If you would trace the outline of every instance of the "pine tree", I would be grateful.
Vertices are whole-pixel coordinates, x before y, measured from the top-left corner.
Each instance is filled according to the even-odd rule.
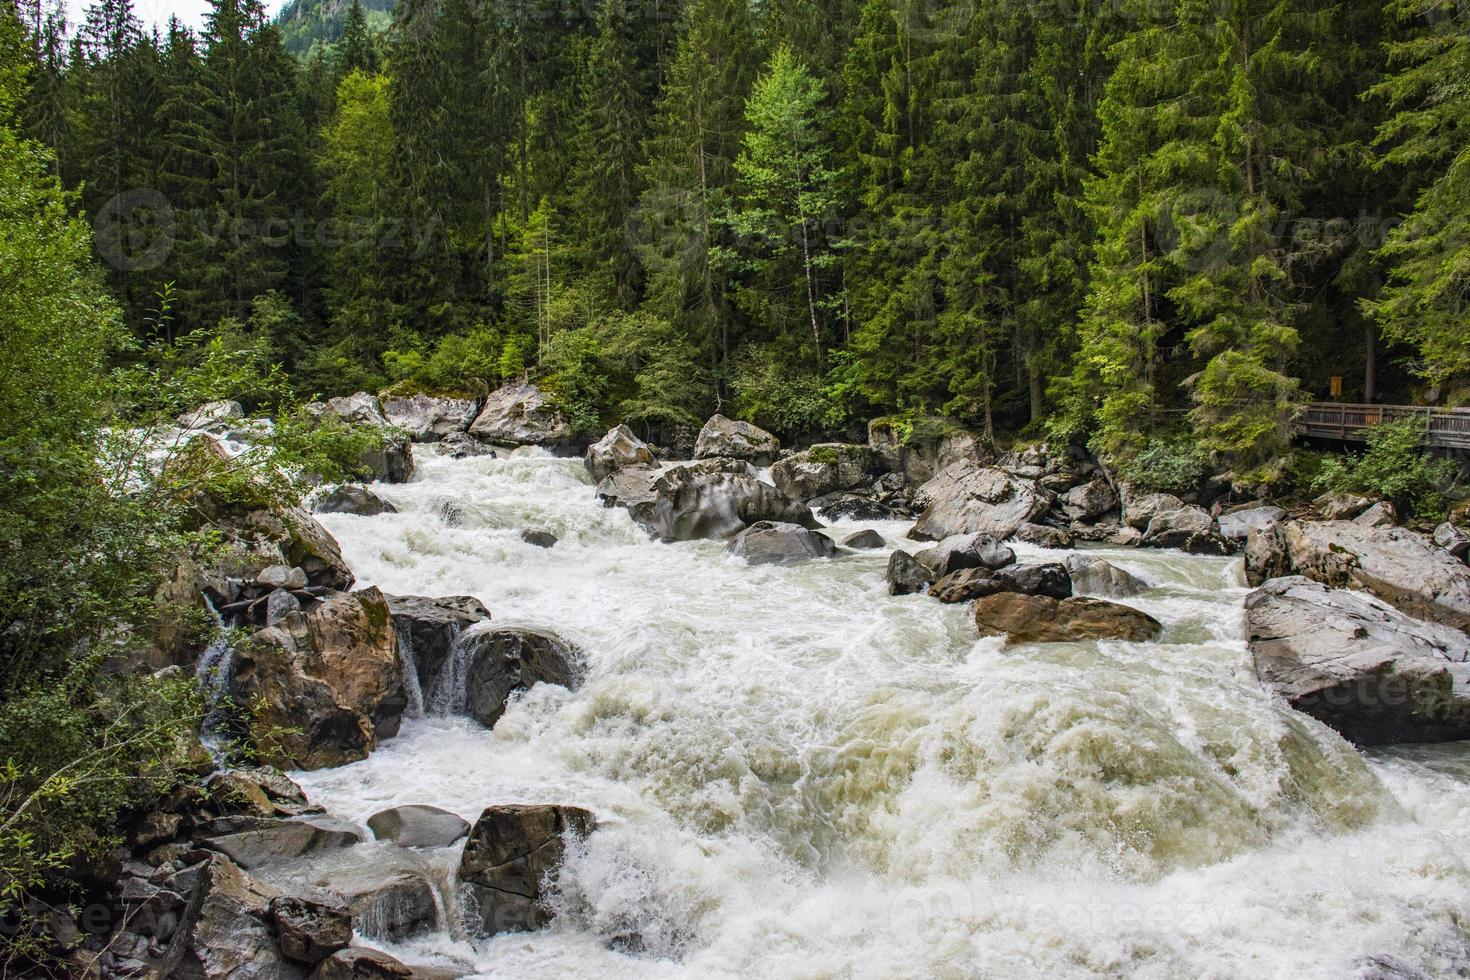
[[[732,162],[739,151],[745,99],[752,82],[754,35],[745,0],[693,0],[684,8],[679,39],[656,109],[641,174],[644,188],[637,213],[638,254],[646,276],[647,309],[667,320],[699,346],[710,367],[716,404],[721,402],[730,373],[730,310],[726,299],[724,273],[715,266],[721,245],[716,219],[725,209],[733,177]]]
[[[739,196],[727,219],[741,242],[736,259],[743,273],[739,297],[749,316],[776,331],[795,350],[807,349],[819,371],[825,367],[827,303],[826,273],[839,259],[827,237],[826,226],[838,210],[837,173],[829,165],[830,137],[824,126],[825,87],[785,47],[776,51],[763,77],[758,80],[746,107],[747,130],[742,152],[734,164]],[[810,329],[810,348],[798,339],[804,329]]]
[[[1393,230],[1377,255],[1389,270],[1389,286],[1367,308],[1388,337],[1411,345],[1420,355],[1419,372],[1434,385],[1456,381],[1470,373],[1470,90],[1463,81],[1470,76],[1470,13],[1465,6],[1429,0],[1399,0],[1389,6],[1403,21],[1428,22],[1414,34],[1389,48],[1395,71],[1371,90],[1395,111],[1381,128],[1377,141],[1386,148],[1383,165],[1429,175],[1405,221]]]
[[[379,59],[374,38],[368,24],[361,0],[352,0],[340,40],[337,47],[337,71],[339,77],[344,77],[354,71],[360,71],[369,74],[376,72],[379,66]]]

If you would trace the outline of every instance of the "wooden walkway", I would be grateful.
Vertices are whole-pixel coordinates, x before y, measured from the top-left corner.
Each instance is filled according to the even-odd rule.
[[[1315,402],[1307,405],[1294,422],[1297,435],[1347,441],[1365,441],[1367,430],[1376,424],[1407,418],[1428,419],[1428,431],[1426,444],[1432,447],[1470,449],[1470,408],[1450,409],[1409,406]]]

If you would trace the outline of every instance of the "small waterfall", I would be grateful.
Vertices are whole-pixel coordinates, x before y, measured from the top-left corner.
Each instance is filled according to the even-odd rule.
[[[398,631],[398,644],[403,674],[403,685],[407,701],[406,713],[413,718],[423,718],[425,714],[424,698],[418,675],[418,670],[410,631],[406,630]]]
[[[228,688],[236,652],[222,617],[210,599],[206,595],[205,604],[217,634],[201,654],[196,667],[196,680],[205,695],[205,711],[200,732],[201,741],[213,756],[218,758],[223,754],[224,730],[229,719],[227,710]]]
[[[476,634],[474,630],[456,633],[444,662],[431,684],[428,702],[428,712],[437,715],[450,715],[463,713],[467,702],[467,683],[474,645],[471,639]]]

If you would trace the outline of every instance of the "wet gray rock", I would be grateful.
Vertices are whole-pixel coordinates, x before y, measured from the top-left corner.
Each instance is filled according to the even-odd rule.
[[[842,491],[847,491],[870,484],[879,471],[875,455],[869,446],[838,443],[824,443],[780,459],[772,468],[771,477],[776,486],[796,499],[807,500]]]
[[[1058,498],[1058,507],[1069,520],[1090,522],[1119,509],[1119,499],[1117,494],[1106,480],[1100,477],[1089,482],[1070,488]]]
[[[220,400],[206,403],[193,410],[180,414],[177,418],[178,425],[190,429],[201,429],[222,426],[233,421],[243,419],[245,415],[243,407],[237,400]]]
[[[359,391],[351,395],[331,398],[325,402],[324,411],[336,416],[347,424],[380,428],[388,427],[390,423],[383,411],[381,403],[377,397],[366,392]]]
[[[762,521],[751,525],[733,538],[727,546],[728,552],[741,558],[749,565],[776,564],[792,564],[818,558],[831,558],[837,554],[836,545],[829,537],[796,524]]]
[[[927,594],[943,603],[952,604],[970,601],[1005,590],[992,571],[983,567],[973,567],[959,570],[945,575],[928,588]]]
[[[241,816],[216,818],[196,830],[196,843],[201,847],[224,854],[240,867],[249,870],[279,864],[313,852],[350,846],[361,842],[362,836],[354,825],[325,815],[308,815],[288,818]]]
[[[351,944],[353,930],[351,913],[346,906],[334,900],[282,895],[271,899],[268,906],[282,952],[292,959],[307,963],[317,963]]]
[[[543,804],[491,806],[477,819],[465,846],[457,875],[474,899],[478,914],[477,933],[488,935],[541,928],[551,921],[545,893],[560,868],[569,839],[584,838],[595,830],[596,820],[591,812],[577,807]]]
[[[584,460],[584,465],[593,479],[599,481],[620,470],[630,468],[647,468],[655,465],[654,455],[650,447],[636,436],[628,426],[620,424],[609,431],[602,439],[588,447]]]
[[[1005,635],[1007,646],[1029,643],[1068,642],[1096,640],[1120,640],[1143,642],[1155,640],[1162,631],[1162,625],[1146,613],[1128,606],[1106,600],[1087,597],[1075,597],[1059,600],[1046,596],[1036,596],[1007,592],[979,598],[973,605],[972,614],[980,637]]]
[[[522,541],[533,546],[548,549],[554,547],[558,540],[556,536],[551,532],[539,529],[524,529],[520,535]]]
[[[555,684],[574,690],[579,686],[582,655],[572,645],[550,633],[524,628],[512,628],[472,633],[463,640],[468,666],[466,674],[466,705],[468,713],[487,728],[492,728],[503,714],[511,694],[539,683]]]
[[[1470,568],[1435,546],[1428,538],[1400,527],[1367,527],[1348,521],[1289,521],[1267,533],[1253,534],[1247,546],[1247,573],[1253,585],[1274,576],[1300,574],[1333,588],[1357,588],[1375,595],[1406,614],[1463,630],[1470,629]]]
[[[841,545],[846,548],[869,550],[886,547],[886,543],[881,534],[875,530],[866,529],[850,534],[841,540]]]
[[[1141,542],[1145,547],[1164,548],[1177,548],[1193,554],[1205,554],[1220,555],[1229,553],[1229,546],[1218,532],[1213,518],[1201,508],[1193,505],[1182,505],[1176,509],[1157,512],[1149,521]]]
[[[312,980],[453,980],[460,976],[461,971],[435,967],[409,966],[386,953],[367,947],[350,947],[336,953],[322,962],[312,976]]]
[[[595,488],[595,496],[606,507],[621,506],[627,509],[636,522],[646,527],[652,524],[654,504],[657,498],[654,486],[662,471],[653,467],[629,467],[614,472],[603,478]]]
[[[1313,505],[1324,520],[1330,521],[1347,520],[1354,518],[1370,507],[1373,503],[1369,498],[1355,494],[1337,491],[1331,491],[1321,495],[1313,501]]]
[[[1287,512],[1282,508],[1270,505],[1264,505],[1235,510],[1218,516],[1219,533],[1226,539],[1234,541],[1245,541],[1252,530],[1272,526],[1285,519]]]
[[[269,627],[281,624],[289,614],[302,612],[301,602],[288,590],[277,588],[266,597],[265,625]]]
[[[1015,592],[1027,595],[1046,596],[1060,600],[1070,597],[1073,591],[1072,581],[1065,565],[1053,562],[1006,566],[992,572],[993,579],[1000,585],[1000,591]]]
[[[293,590],[301,590],[307,586],[308,580],[305,571],[297,567],[287,567],[283,565],[271,565],[259,571],[256,576],[256,584],[265,589],[276,590],[280,589]]]
[[[1294,706],[1329,725],[1359,745],[1462,740],[1470,736],[1470,637],[1458,630],[1413,619],[1369,594],[1330,588],[1301,576],[1273,578],[1246,598],[1250,644],[1257,676]]]
[[[397,942],[414,935],[433,931],[439,926],[438,909],[433,886],[424,875],[413,871],[395,870],[391,866],[381,869],[369,865],[337,869],[319,879],[319,886],[342,899],[351,911],[357,932],[378,940]]]
[[[1179,498],[1167,493],[1150,493],[1126,500],[1123,515],[1125,524],[1141,531],[1147,528],[1152,519],[1160,514],[1178,511],[1186,505]]]
[[[1452,557],[1464,563],[1470,555],[1470,535],[1453,523],[1443,522],[1434,529],[1432,536],[1432,540],[1435,545],[1445,551]]]
[[[444,436],[437,444],[440,453],[454,459],[481,457],[496,458],[496,453],[489,445],[467,432],[453,432]]]
[[[877,464],[883,469],[900,475],[912,483],[923,483],[954,462],[978,462],[981,454],[975,436],[940,418],[925,418],[902,420],[884,418],[871,421],[868,427],[868,445],[873,450]]]
[[[956,534],[979,533],[1003,540],[1015,533],[1017,529],[1041,516],[1050,506],[1050,495],[1038,490],[1034,482],[1013,476],[1002,469],[982,466],[968,461],[959,461],[950,464],[920,488],[916,500],[925,507],[908,536],[917,540],[937,540]]]
[[[1117,599],[1130,597],[1145,591],[1149,586],[1139,578],[1103,559],[1080,554],[1074,554],[1067,557],[1066,564],[1072,583],[1074,593]]]
[[[1379,501],[1353,519],[1353,523],[1367,527],[1391,527],[1398,523],[1396,510],[1392,503],[1385,501]]]
[[[269,904],[280,892],[251,876],[224,856],[215,856],[166,876],[160,884],[186,900],[168,950],[155,967],[156,975],[174,980],[305,980],[306,967],[288,958],[279,946]]]
[[[780,446],[779,440],[772,434],[748,422],[729,419],[717,413],[705,423],[697,438],[694,453],[696,459],[729,458],[747,461],[757,466],[768,466],[775,462]]]
[[[471,825],[454,813],[428,805],[404,805],[380,811],[368,818],[368,826],[378,840],[389,840],[405,847],[432,848],[449,846],[467,834]]]
[[[313,512],[333,514],[341,513],[368,517],[388,513],[397,513],[397,508],[367,488],[356,484],[343,484],[332,488],[314,499],[311,504]]]
[[[747,527],[761,521],[792,523],[812,530],[821,526],[805,504],[750,475],[746,463],[734,460],[710,460],[673,468],[660,475],[651,486],[654,498],[645,508],[630,507],[630,514],[662,540],[673,541],[707,538],[722,539],[732,537]]]
[[[994,570],[1012,564],[1016,559],[1015,552],[986,534],[975,533],[957,535],[946,538],[933,547],[917,553],[913,557],[929,570],[934,580],[962,569],[981,567]]]
[[[936,579],[935,573],[914,557],[900,549],[891,553],[885,575],[888,594],[897,596],[925,592]]]
[[[442,670],[459,636],[470,627],[491,618],[490,612],[477,598],[470,596],[443,597],[385,596],[406,666],[411,660],[422,692],[427,692]]]
[[[1024,523],[1011,536],[1011,540],[1027,543],[1040,547],[1060,550],[1069,549],[1074,546],[1074,541],[1070,533],[1063,529],[1032,523]]]
[[[413,442],[437,442],[448,436],[465,432],[476,416],[478,407],[478,400],[466,398],[436,397],[424,394],[417,394],[412,396],[383,398],[381,402],[381,410],[389,423],[407,433]]]
[[[551,445],[564,443],[572,438],[571,427],[562,414],[536,385],[526,381],[517,381],[504,386],[488,396],[479,414],[467,430],[470,434],[491,443],[514,446],[529,445]]]

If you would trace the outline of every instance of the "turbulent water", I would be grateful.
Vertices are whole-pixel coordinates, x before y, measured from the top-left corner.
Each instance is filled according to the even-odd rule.
[[[376,488],[400,514],[324,517],[360,582],[397,594],[479,596],[499,624],[548,627],[586,651],[585,681],[578,691],[538,685],[515,701],[492,733],[463,718],[417,718],[361,764],[295,776],[329,811],[360,822],[387,805],[433,803],[473,820],[487,804],[554,801],[593,809],[601,826],[565,863],[552,928],[473,942],[455,928],[388,947],[405,961],[459,963],[483,977],[1353,977],[1371,960],[1436,977],[1469,974],[1470,753],[1463,746],[1399,750],[1365,758],[1328,730],[1273,699],[1252,676],[1244,636],[1239,562],[1135,550],[1098,552],[1155,586],[1133,602],[1167,625],[1160,643],[1051,644],[1002,650],[997,639],[976,640],[964,607],[885,594],[883,551],[788,567],[747,567],[716,542],[654,543],[620,510],[599,507],[579,462],[523,449],[506,458],[452,461],[420,446],[414,483]],[[522,542],[520,530],[551,529],[561,541],[549,551]],[[905,549],[905,523],[860,522]],[[1023,561],[1048,553],[1020,545]]]

